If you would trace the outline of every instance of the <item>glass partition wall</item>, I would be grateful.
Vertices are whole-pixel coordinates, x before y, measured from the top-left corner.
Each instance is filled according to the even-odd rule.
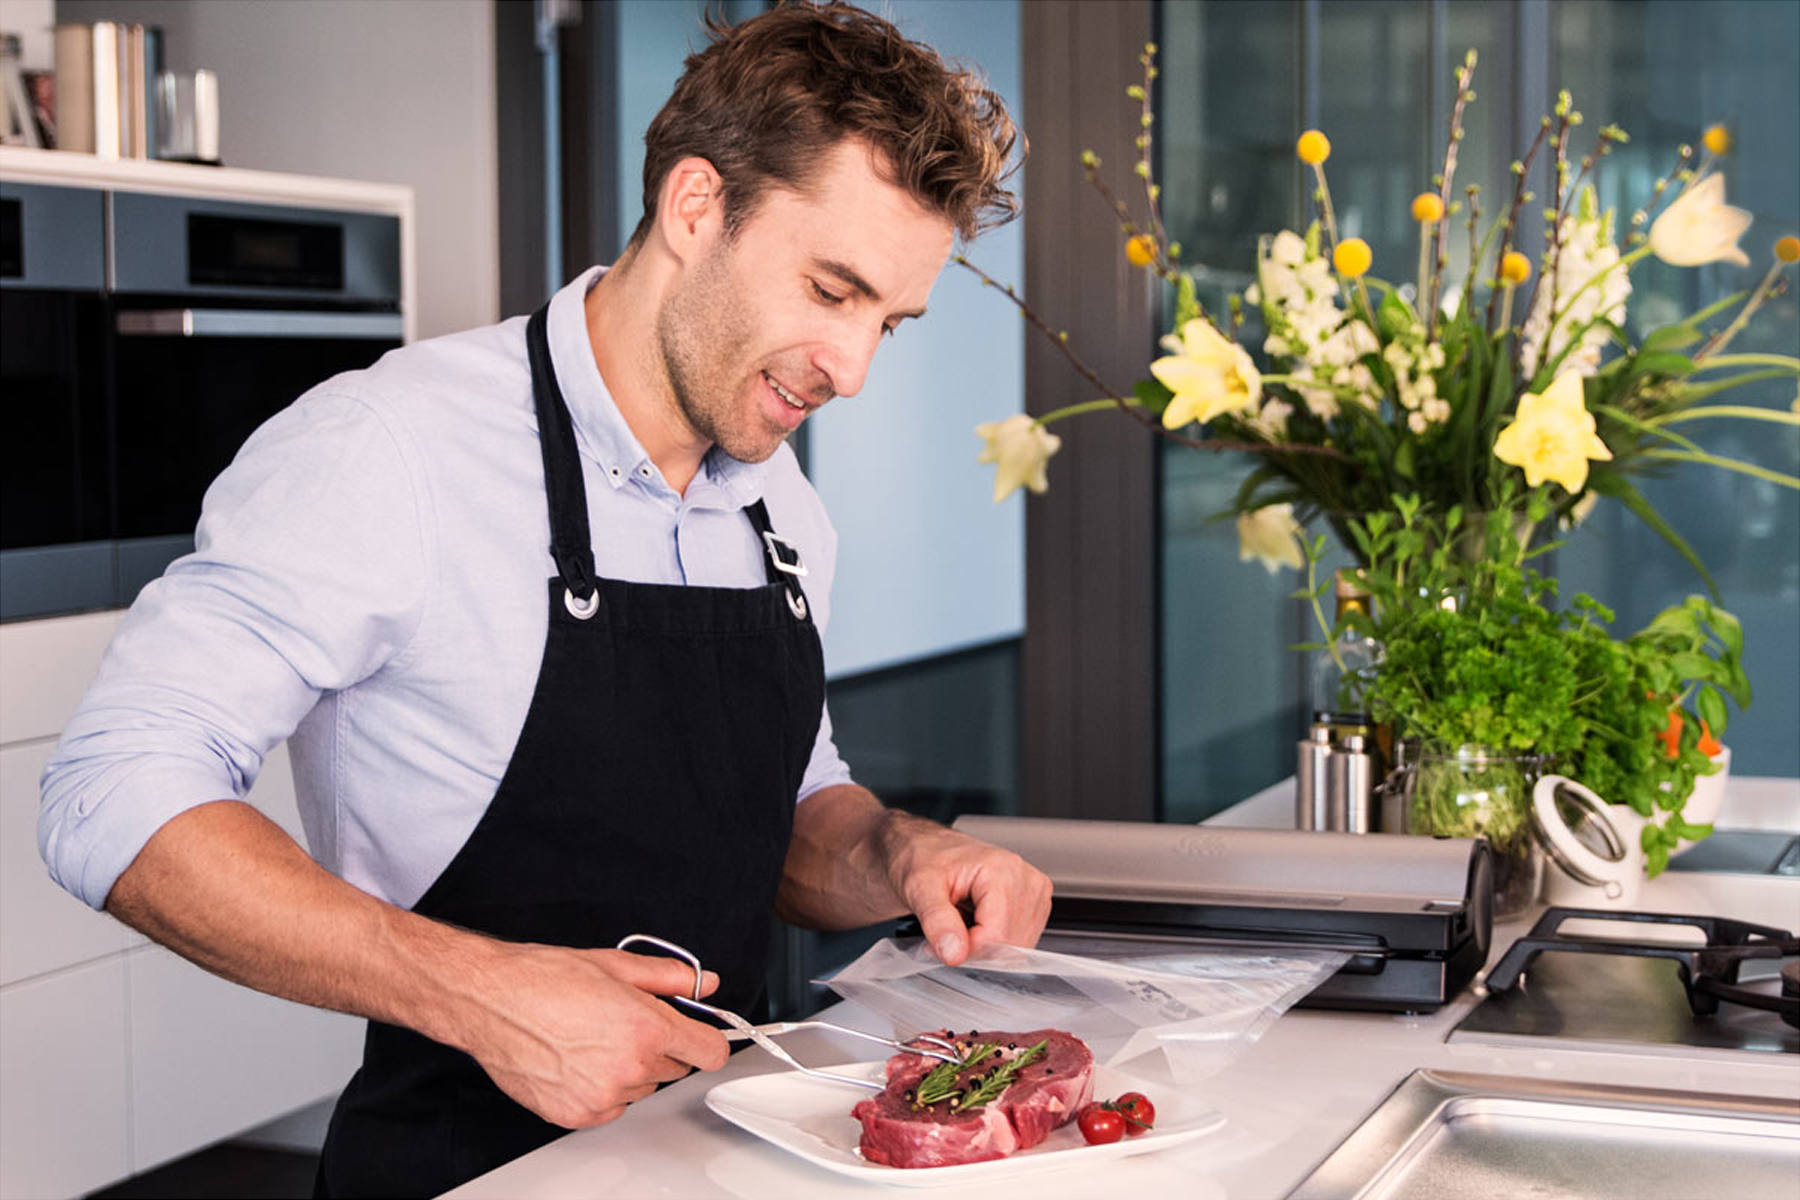
[[[1633,138],[1594,174],[1601,202],[1628,216],[1705,125],[1721,121],[1735,133],[1738,151],[1723,162],[1729,198],[1758,217],[1743,245],[1754,265],[1677,270],[1648,260],[1634,272],[1633,336],[1760,279],[1774,238],[1800,226],[1800,95],[1800,0],[1585,0],[1455,3],[1438,0],[1175,0],[1159,6],[1158,141],[1165,221],[1198,276],[1200,301],[1216,314],[1251,281],[1258,236],[1303,227],[1311,215],[1310,182],[1293,152],[1299,130],[1320,127],[1333,142],[1328,171],[1341,234],[1369,241],[1379,275],[1399,281],[1412,276],[1418,242],[1408,203],[1440,169],[1456,67],[1471,47],[1479,54],[1454,191],[1479,182],[1487,214],[1505,204],[1511,170],[1564,86],[1593,131],[1611,121]],[[1300,577],[1239,562],[1234,522],[1218,517],[1251,467],[1242,456],[1206,454],[1164,443],[1160,511],[1161,819],[1196,821],[1294,772],[1294,743],[1303,732],[1306,662],[1287,646],[1317,637],[1304,604],[1287,599]],[[1744,620],[1755,704],[1730,726],[1735,772],[1800,776],[1800,497],[1769,483],[1708,468],[1682,467],[1642,489],[1715,573],[1724,605]],[[1628,633],[1705,583],[1663,541],[1615,503],[1603,504],[1548,567],[1563,579],[1565,597],[1586,590],[1619,613],[1615,632]],[[1792,470],[1795,430],[1738,421],[1700,433],[1716,452]],[[1763,311],[1733,349],[1796,354],[1800,336],[1791,289]],[[1794,401],[1792,380],[1733,392],[1731,402],[1785,407]],[[1541,246],[1540,205],[1528,207],[1519,245]],[[1469,246],[1459,214],[1448,261],[1466,263]],[[1247,322],[1242,340],[1255,351],[1262,334]],[[1548,195],[1547,173],[1533,185]]]

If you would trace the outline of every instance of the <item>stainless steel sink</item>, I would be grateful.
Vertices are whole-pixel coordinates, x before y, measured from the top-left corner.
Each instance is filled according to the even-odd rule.
[[[1702,1196],[1793,1200],[1800,1175],[1800,1104],[1768,1099],[1422,1070],[1411,1075],[1289,1196],[1289,1200],[1419,1200],[1554,1197],[1690,1200]]]

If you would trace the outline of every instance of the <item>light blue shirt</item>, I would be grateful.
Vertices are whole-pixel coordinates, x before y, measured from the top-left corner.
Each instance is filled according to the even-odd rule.
[[[468,838],[505,772],[533,694],[547,628],[548,514],[525,342],[526,317],[393,350],[371,368],[327,380],[259,428],[206,494],[194,551],[138,595],[44,773],[38,843],[54,879],[96,909],[153,833],[180,812],[208,801],[245,796],[269,753],[288,738],[302,824],[314,859],[374,896],[410,908]],[[668,485],[620,415],[597,372],[582,303],[601,271],[594,268],[555,295],[547,321],[550,350],[579,441],[598,571],[617,580],[747,588],[766,583],[762,546],[741,507],[763,496],[775,530],[798,546],[810,573],[803,582],[816,624],[827,623],[837,537],[788,446],[761,465],[737,462],[715,449],[682,496]],[[824,715],[799,797],[849,779]],[[651,692],[657,678],[595,684]],[[605,802],[609,780],[591,780],[597,802]]]

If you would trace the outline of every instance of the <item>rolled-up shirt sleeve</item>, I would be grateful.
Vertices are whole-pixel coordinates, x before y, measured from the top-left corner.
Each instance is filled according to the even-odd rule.
[[[797,799],[802,800],[823,788],[854,782],[850,770],[836,750],[828,706],[822,706],[820,726]]]
[[[430,496],[422,490],[415,449],[360,398],[316,390],[263,425],[207,492],[194,550],[142,591],[123,620],[91,686],[44,769],[38,832],[40,850],[55,881],[96,909],[157,829],[190,807],[246,795],[268,754],[291,733],[324,692],[348,687],[403,655],[430,600],[433,567],[425,533]]]

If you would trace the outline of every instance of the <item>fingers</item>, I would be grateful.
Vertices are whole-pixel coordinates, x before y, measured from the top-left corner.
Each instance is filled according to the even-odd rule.
[[[967,958],[970,948],[968,930],[959,911],[950,901],[947,893],[939,893],[943,898],[923,900],[913,906],[923,934],[937,956],[948,966],[958,966]]]
[[[680,1078],[690,1069],[713,1070],[723,1066],[729,1057],[729,1047],[722,1033],[714,1027],[682,1016],[671,1011],[670,1031],[663,1052],[666,1060],[676,1069],[676,1073],[666,1079]]]
[[[608,950],[593,952],[602,959],[605,969],[616,978],[648,992],[660,995],[693,995],[694,971],[688,963],[669,957]],[[701,976],[700,996],[709,995],[717,989],[720,980],[715,972],[704,970]]]
[[[934,951],[946,965],[958,966],[976,951],[996,943],[1030,948],[1036,944],[1049,918],[1051,887],[1049,879],[1016,855],[971,840],[954,849],[954,856],[914,872],[908,883],[909,900],[923,932]],[[958,904],[973,910],[973,919],[965,923]]]
[[[1012,872],[997,886],[985,887],[978,884],[972,897],[975,903],[975,921],[971,933],[972,950],[997,943],[1029,948],[1036,945],[1049,918],[1051,889],[1048,879],[1020,859],[1016,871]]]

